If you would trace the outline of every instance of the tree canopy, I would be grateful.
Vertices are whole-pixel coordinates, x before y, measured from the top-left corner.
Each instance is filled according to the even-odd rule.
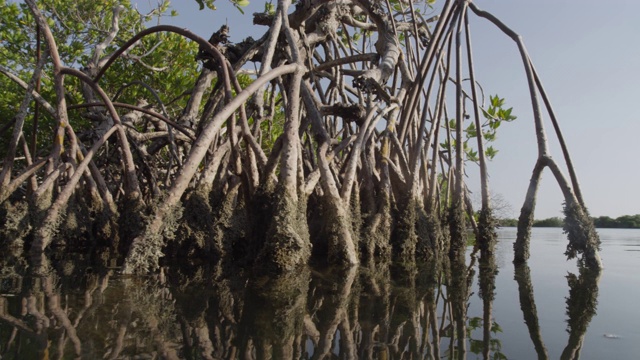
[[[593,221],[596,228],[620,228],[635,229],[640,228],[640,214],[634,215],[624,215],[616,218],[612,218],[608,216],[593,217]],[[563,219],[556,217],[552,217],[550,218],[535,220],[532,226],[535,227],[563,227]],[[510,227],[517,226],[518,220],[516,219],[511,219],[505,218],[499,220],[500,226]]]
[[[596,227],[601,228],[631,228],[636,229],[640,228],[640,213],[635,215],[625,215],[618,217],[614,219],[608,216],[602,216],[594,218],[594,223]]]

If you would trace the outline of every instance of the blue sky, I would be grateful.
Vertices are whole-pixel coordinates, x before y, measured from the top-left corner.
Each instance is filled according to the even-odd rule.
[[[548,93],[570,149],[586,202],[593,216],[617,216],[640,213],[640,168],[638,164],[640,125],[636,105],[640,100],[638,86],[640,80],[640,1],[616,0],[608,2],[589,0],[542,0],[536,1],[514,0],[475,0],[476,6],[491,12],[522,36]],[[489,165],[490,180],[492,191],[500,194],[512,207],[511,216],[517,217],[525,195],[537,154],[531,107],[522,64],[515,44],[486,20],[470,16],[477,76],[486,92],[504,97],[518,119],[501,127],[495,146],[500,152]],[[199,10],[195,0],[174,0],[171,6],[181,14],[174,18],[164,18],[162,22],[188,28],[206,39],[225,22],[231,27],[231,41],[240,41],[248,35],[259,37],[267,28],[252,25],[251,14],[262,10],[265,2],[253,0],[243,16],[225,0],[216,1],[217,11]],[[561,216],[563,198],[550,172],[546,169],[539,192],[535,215],[539,218]],[[547,127],[553,157],[560,161],[562,157],[548,122]],[[469,169],[469,187],[477,192],[477,173]],[[156,0],[137,0],[140,10],[148,9]]]

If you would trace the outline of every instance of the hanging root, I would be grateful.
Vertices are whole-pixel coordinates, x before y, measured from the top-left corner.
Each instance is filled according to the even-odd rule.
[[[416,227],[418,236],[418,242],[416,252],[416,256],[422,259],[432,259],[440,254],[443,246],[444,239],[440,220],[436,214],[427,214],[424,208],[416,208],[418,218]]]
[[[392,248],[395,258],[402,262],[411,262],[415,261],[415,254],[418,241],[418,236],[416,232],[417,212],[417,202],[414,198],[406,201],[406,207],[399,212],[391,240]]]
[[[498,222],[493,213],[492,209],[488,208],[483,208],[480,212],[478,226],[478,237],[477,241],[480,249],[483,254],[493,254],[497,237],[496,231],[495,230],[498,224]]]
[[[0,207],[0,249],[11,248],[22,248],[24,239],[31,231],[30,216],[28,205],[22,201],[15,204],[11,204],[6,200]]]
[[[570,259],[576,258],[578,254],[582,254],[581,264],[593,269],[599,269],[603,267],[598,253],[601,243],[595,228],[593,221],[589,216],[588,211],[575,202],[564,203],[564,212],[565,216],[563,228],[568,237],[569,241],[565,254]]]
[[[449,256],[452,260],[457,259],[464,259],[466,247],[466,232],[465,217],[460,199],[449,209],[449,226],[451,239],[449,251]]]
[[[146,207],[139,198],[135,199],[127,197],[119,206],[119,213],[121,214],[118,219],[119,238],[126,242],[122,244],[118,244],[118,249],[126,254],[125,250],[129,247],[131,239],[136,238],[142,232],[144,221],[144,215],[146,211]]]
[[[145,223],[150,224],[145,227],[146,231],[135,238],[132,243],[126,257],[122,271],[126,274],[141,273],[147,273],[159,269],[159,260],[165,255],[163,251],[166,244],[165,240],[173,240],[177,231],[179,222],[182,219],[183,207],[179,205],[173,207],[162,214],[162,224],[158,223],[156,218],[147,217]],[[150,213],[154,214],[157,212],[153,211]],[[159,200],[159,205],[163,202]]]
[[[212,215],[212,209],[209,202],[209,189],[204,187],[199,187],[193,191],[187,191],[186,198],[184,202],[185,211],[183,220],[180,222],[177,235],[175,240],[168,243],[167,255],[177,259],[184,258],[194,258],[211,255],[215,252],[207,241],[213,232],[212,226],[214,222]]]
[[[514,251],[514,264],[523,264],[530,258],[530,246],[531,230],[534,219],[532,207],[536,204],[528,207],[523,205],[519,219],[517,229],[517,238],[513,245]]]
[[[297,202],[293,199],[284,191],[279,191],[274,209],[274,215],[271,220],[271,224],[267,234],[266,241],[257,258],[257,268],[269,272],[277,274],[291,271],[302,265],[307,264],[311,254],[311,245],[309,238],[308,226],[306,222],[306,199],[298,199]]]

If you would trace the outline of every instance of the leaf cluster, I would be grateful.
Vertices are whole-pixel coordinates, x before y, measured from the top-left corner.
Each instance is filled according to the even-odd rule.
[[[640,213],[635,215],[625,215],[615,218],[615,219],[608,216],[603,216],[593,218],[594,224],[597,228],[632,228],[636,229],[640,228]]]
[[[485,155],[488,160],[492,160],[496,156],[499,151],[489,144],[495,141],[497,137],[497,131],[503,122],[512,122],[518,118],[512,114],[513,108],[505,108],[505,98],[500,98],[497,94],[490,96],[490,105],[486,108],[481,108],[485,120],[481,127],[482,135],[485,146]],[[475,143],[475,140],[478,134],[478,130],[474,122],[471,122],[464,130],[465,136],[465,140],[463,144],[463,148],[467,161],[479,163],[479,155],[477,150],[471,144]],[[450,119],[448,125],[454,132],[457,124],[455,119]],[[446,141],[441,144],[442,149],[448,149],[450,144]],[[452,146],[455,147],[455,140],[452,140]]]
[[[481,329],[483,325],[483,319],[480,317],[473,317],[468,320],[467,334],[469,338],[470,350],[473,354],[481,355],[484,350],[484,341],[475,339],[471,337],[474,330]],[[501,352],[502,348],[501,340],[497,338],[491,338],[489,341],[490,350],[492,355],[491,359],[507,359],[506,355]],[[503,332],[503,331],[499,324],[495,321],[491,323],[490,331],[495,335]]]
[[[199,6],[199,9],[202,10],[206,7],[212,10],[216,10],[215,1],[217,0],[196,0]],[[245,7],[249,5],[250,1],[248,0],[230,0],[237,9],[243,14],[245,14],[241,7]]]
[[[138,104],[142,102],[157,105],[157,100],[145,87],[131,86],[122,91],[123,86],[136,82],[143,82],[155,90],[171,115],[179,114],[188,100],[180,94],[188,93],[198,73],[197,65],[194,59],[198,46],[175,33],[159,33],[144,38],[122,57],[117,60],[101,79],[100,84],[107,94],[119,94],[117,101]],[[101,60],[105,59],[135,34],[144,29],[152,19],[164,16],[177,16],[175,11],[169,12],[169,1],[162,1],[151,12],[143,14],[134,8],[129,0],[110,0],[99,2],[88,0],[76,0],[73,7],[63,0],[51,0],[40,4],[41,10],[47,19],[57,45],[63,65],[87,71],[86,66],[94,60],[97,45],[103,43],[111,31],[115,7],[119,6],[119,29],[115,39],[98,55]],[[24,3],[9,3],[5,0],[0,0],[0,18],[15,20],[0,22],[0,65],[27,82],[31,76],[36,62],[36,51],[37,29],[32,15]],[[5,76],[0,75],[0,122],[6,124],[16,113],[25,91]],[[79,80],[68,76],[65,80],[65,86],[68,105],[82,104],[87,100]],[[47,113],[41,112],[38,132],[40,144],[50,142],[56,122]],[[45,68],[41,83],[41,94],[49,103],[56,104],[52,81],[52,69],[50,64]],[[78,134],[91,127],[92,123],[83,117],[84,110],[76,110],[69,113],[71,123]],[[31,136],[32,108],[24,128],[26,137]],[[0,142],[6,142],[10,132],[0,133]],[[41,46],[42,54],[47,48],[43,39]]]

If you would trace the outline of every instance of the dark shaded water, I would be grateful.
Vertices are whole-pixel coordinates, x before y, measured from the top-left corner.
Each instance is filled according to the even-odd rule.
[[[346,359],[353,358],[376,359],[494,358],[501,359],[571,358],[592,359],[636,359],[640,350],[640,313],[636,310],[640,292],[640,230],[601,230],[605,269],[600,275],[579,270],[573,261],[567,262],[563,256],[566,240],[561,229],[534,229],[529,266],[514,269],[511,261],[515,228],[500,229],[496,260],[489,262],[468,259],[466,265],[428,264],[413,268],[384,264],[350,270],[308,269],[277,279],[224,274],[217,268],[164,269],[160,275],[147,277],[121,277],[115,268],[85,266],[95,260],[78,257],[60,260],[50,259],[35,274],[25,260],[5,258],[0,271],[0,359],[146,359],[167,358],[204,359]]]

